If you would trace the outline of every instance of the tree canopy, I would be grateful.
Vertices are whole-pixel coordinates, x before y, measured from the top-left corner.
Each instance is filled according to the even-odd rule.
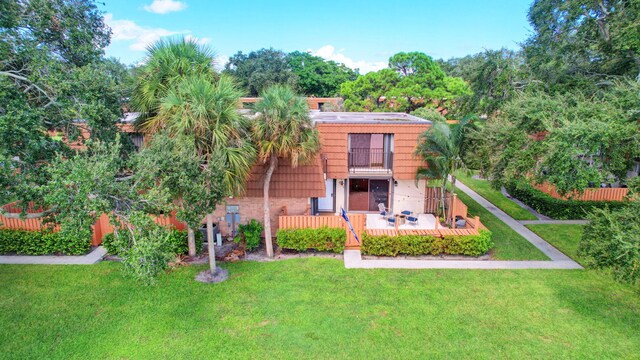
[[[320,97],[334,97],[339,95],[341,84],[347,81],[354,81],[358,76],[358,71],[349,68],[343,64],[339,64],[333,61],[328,61],[318,56],[314,56],[307,52],[303,52],[295,51],[287,55],[287,60],[289,65],[298,78],[297,85],[300,90],[304,95]]]
[[[534,33],[525,43],[523,48],[527,61],[533,72],[551,91],[565,91],[577,88],[593,88],[602,81],[612,76],[628,76],[640,80],[640,0],[604,0],[600,1],[580,0],[563,1],[557,0],[537,0],[532,4],[528,16]]]
[[[298,80],[297,76],[292,70],[287,60],[287,55],[282,51],[270,48],[268,49],[262,49],[245,54],[241,51],[230,57],[228,62],[225,66],[224,73],[229,74],[236,78],[242,88],[246,89],[248,95],[254,97],[258,96],[263,90],[274,84],[283,84],[295,87]]]
[[[63,137],[75,140],[81,129],[87,131],[94,140],[114,141],[117,130],[115,126],[122,113],[122,106],[128,92],[129,72],[123,65],[114,60],[104,59],[102,50],[109,44],[110,32],[94,2],[90,0],[69,1],[65,0],[32,0],[18,2],[0,1],[0,130],[3,140],[0,146],[0,160],[2,167],[0,174],[0,183],[8,185],[0,193],[0,199],[4,203],[15,200],[24,200],[22,204],[27,204],[28,200],[41,200],[34,192],[38,185],[46,183],[49,175],[42,169],[42,165],[54,160],[58,152],[69,150],[59,140]]]
[[[345,100],[344,107],[349,111],[393,111],[410,112],[421,107],[449,107],[460,97],[470,93],[470,89],[464,80],[455,77],[447,76],[437,63],[430,57],[423,53],[418,52],[402,53],[394,54],[389,60],[389,67],[375,72],[371,72],[359,77],[355,80],[343,83],[341,87],[341,93]]]

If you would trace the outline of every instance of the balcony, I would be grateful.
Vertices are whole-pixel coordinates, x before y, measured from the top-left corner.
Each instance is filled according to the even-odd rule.
[[[375,175],[391,175],[393,167],[393,152],[382,149],[358,148],[351,148],[348,154],[348,159],[349,173],[352,174]]]

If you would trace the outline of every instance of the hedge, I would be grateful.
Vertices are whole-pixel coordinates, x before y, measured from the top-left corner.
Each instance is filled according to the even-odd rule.
[[[81,255],[87,253],[90,248],[90,239],[75,238],[67,237],[60,232],[42,231],[31,231],[11,229],[0,229],[0,254],[40,255],[60,254],[69,255]]]
[[[180,254],[188,254],[188,238],[187,231],[181,230],[170,229],[167,245],[171,253]],[[123,249],[127,248],[126,244],[120,244],[112,232],[103,237],[102,244],[110,255],[120,255],[120,249]],[[201,251],[203,243],[203,234],[199,231],[195,231],[196,247],[197,252]],[[121,234],[129,234],[126,232],[121,232]],[[121,241],[128,239],[123,237]]]
[[[555,198],[535,188],[530,184],[526,182],[518,182],[514,181],[504,185],[509,194],[521,201],[538,212],[549,217],[562,220],[569,219],[583,219],[595,209],[603,209],[608,208],[612,210],[620,209],[625,205],[625,201],[592,201],[564,200]]]
[[[342,228],[336,228],[323,227],[319,228],[283,229],[278,230],[277,235],[277,243],[281,248],[302,251],[312,249],[320,251],[331,251],[337,253],[343,253],[346,240],[346,231]]]
[[[442,237],[432,236],[415,235],[381,236],[374,236],[363,233],[362,238],[362,253],[366,255],[387,256],[408,255],[438,255],[443,254],[456,255],[479,256],[487,253],[493,246],[490,230],[480,230],[479,235],[449,236]]]

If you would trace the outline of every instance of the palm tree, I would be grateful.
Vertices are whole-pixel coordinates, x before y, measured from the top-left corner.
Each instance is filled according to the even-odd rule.
[[[256,152],[251,141],[249,125],[246,118],[237,111],[242,93],[230,77],[218,77],[213,68],[212,51],[186,40],[178,41],[160,42],[150,48],[147,62],[140,71],[132,99],[132,107],[142,113],[138,125],[147,133],[152,134],[162,130],[171,136],[187,136],[193,138],[197,152],[208,161],[221,161],[225,170],[224,182],[227,195],[237,195],[243,191],[249,173],[255,161]],[[190,257],[195,255],[195,236],[192,228],[188,232]],[[210,262],[213,272],[216,268],[211,237],[209,243]],[[210,213],[207,217],[207,228],[212,229],[212,217]]]
[[[258,158],[262,163],[268,163],[264,174],[263,197],[264,226],[267,255],[273,258],[273,248],[271,236],[271,223],[269,207],[269,190],[271,178],[278,165],[278,158],[285,158],[289,160],[292,167],[311,161],[319,149],[319,141],[318,132],[314,127],[308,113],[308,105],[305,99],[296,95],[290,87],[279,85],[273,85],[265,90],[262,94],[262,99],[254,106],[258,115],[253,124],[253,137],[257,148]]]
[[[240,98],[243,94],[230,77],[222,75],[216,82],[212,82],[208,79],[197,76],[191,76],[184,79],[176,88],[169,91],[161,101],[160,107],[156,116],[149,120],[153,128],[165,128],[169,134],[194,136],[197,150],[199,154],[209,158],[216,155],[223,163],[225,170],[224,180],[228,195],[239,195],[243,190],[250,171],[255,162],[256,151],[251,141],[249,124],[248,120],[238,112]]]
[[[415,154],[425,160],[427,166],[423,168],[418,169],[417,176],[418,179],[436,179],[441,181],[440,190],[440,204],[443,215],[445,211],[445,195],[450,176],[451,179],[452,194],[455,193],[456,183],[456,171],[467,168],[463,156],[467,142],[467,136],[473,127],[470,117],[466,117],[457,124],[451,126],[444,122],[436,122],[426,131],[420,135]]]
[[[151,125],[145,123],[157,114],[160,104],[160,100],[172,89],[187,76],[194,75],[214,79],[216,75],[213,65],[214,52],[207,47],[199,45],[192,40],[174,38],[169,40],[159,40],[147,49],[148,53],[143,66],[136,70],[136,79],[130,105],[133,110],[141,113],[136,123],[144,129]]]

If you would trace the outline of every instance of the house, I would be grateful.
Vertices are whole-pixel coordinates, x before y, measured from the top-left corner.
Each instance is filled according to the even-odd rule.
[[[378,214],[379,205],[399,211],[425,212],[425,180],[416,182],[416,174],[419,167],[425,165],[414,154],[419,135],[431,126],[432,122],[403,113],[358,113],[336,112],[311,112],[311,117],[320,135],[321,148],[313,163],[292,168],[285,159],[281,159],[272,179],[270,187],[270,205],[272,229],[277,231],[279,215],[316,215],[339,214],[341,207],[351,213]],[[232,234],[238,222],[243,223],[253,218],[261,220],[263,216],[263,165],[257,163],[250,175],[245,194],[238,198],[228,198],[226,206],[219,206],[214,214],[223,234]]]
[[[312,163],[292,168],[287,159],[281,159],[270,184],[270,212],[274,234],[278,227],[278,216],[283,215],[320,215],[339,214],[342,207],[350,213],[377,214],[381,205],[396,212],[409,211],[416,213],[425,213],[425,180],[416,181],[417,169],[425,164],[414,155],[419,135],[431,127],[431,122],[405,113],[320,112],[323,105],[329,103],[337,106],[339,98],[308,98],[311,117],[320,135],[321,149]],[[237,230],[238,224],[243,224],[252,219],[263,220],[263,164],[256,164],[251,172],[243,196],[226,198],[226,204],[217,207],[214,216],[223,235],[233,235]],[[128,112],[119,123],[121,131],[128,134],[136,147],[140,147],[148,139],[136,130],[133,124],[138,114]],[[240,103],[254,103],[257,98],[242,98]],[[88,137],[88,132],[82,131],[82,137]]]

